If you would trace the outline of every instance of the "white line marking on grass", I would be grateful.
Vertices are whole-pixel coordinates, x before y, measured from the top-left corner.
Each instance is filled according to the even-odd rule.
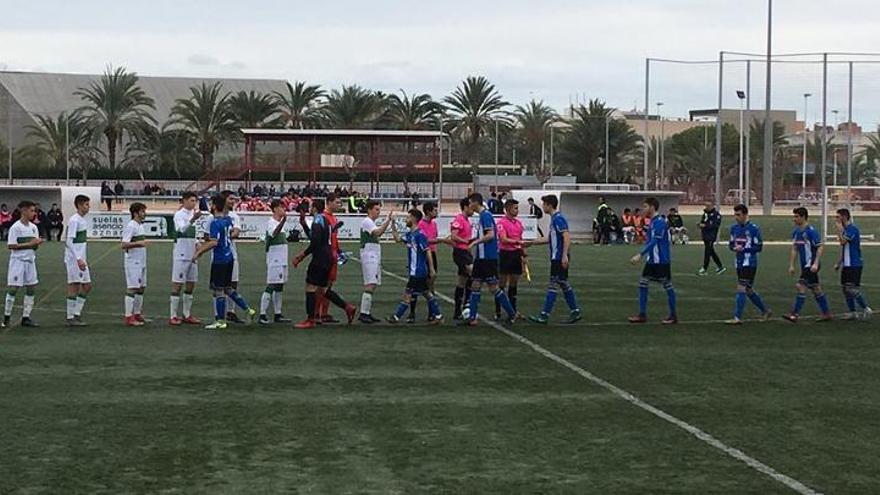
[[[572,371],[591,382],[603,388],[622,399],[682,429],[703,442],[721,451],[731,457],[783,484],[794,491],[803,495],[820,495],[822,494],[799,481],[776,470],[736,448],[727,445],[708,433],[644,401],[635,395],[613,384],[569,361],[557,355],[529,339],[490,320],[480,317],[483,322],[529,348],[548,359]],[[383,273],[395,279],[406,282],[408,279],[390,271],[383,269]],[[448,303],[455,303],[452,299],[445,295],[438,292],[437,296]],[[352,258],[359,262],[359,258]]]

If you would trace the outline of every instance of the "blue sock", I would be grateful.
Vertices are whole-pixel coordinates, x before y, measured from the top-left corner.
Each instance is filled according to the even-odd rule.
[[[542,310],[542,314],[548,315],[552,312],[557,296],[557,290],[554,288],[547,290],[544,304]]]
[[[742,319],[742,315],[747,301],[745,293],[741,292],[737,292],[735,300],[735,311],[734,315],[736,319]]]
[[[226,313],[226,295],[222,295],[215,298],[215,317],[217,321],[225,319]]]
[[[639,314],[643,316],[647,314],[648,294],[648,287],[640,285],[638,294],[639,298]]]
[[[815,298],[818,305],[823,315],[829,313],[829,308],[827,296],[823,293],[816,296]]]
[[[573,288],[569,286],[564,292],[564,296],[570,310],[573,311],[580,309],[577,304],[575,294]]]
[[[470,315],[469,320],[473,321],[476,320],[481,297],[481,290],[477,290],[471,292],[469,303],[469,307]]]
[[[855,300],[859,305],[862,309],[864,309],[868,308],[868,305],[866,300],[861,292],[855,296]]]
[[[799,293],[796,297],[795,303],[792,311],[794,315],[799,315],[804,305],[806,299],[806,295]]]
[[[755,292],[751,292],[748,296],[751,301],[759,310],[762,314],[767,312],[767,308],[759,294]]]
[[[233,291],[227,295],[238,307],[244,310],[248,310],[248,304],[240,295],[237,291]]]
[[[435,317],[441,315],[441,311],[437,299],[432,295],[427,296],[427,303],[429,310],[430,316]]]
[[[854,297],[852,296],[847,292],[845,295],[846,304],[848,308],[849,311],[852,312],[856,311],[856,302]]]
[[[495,301],[498,302],[505,311],[510,317],[515,317],[516,313],[509,299],[506,294],[501,288],[497,288],[494,294]]]
[[[409,304],[402,301],[398,304],[398,305],[395,312],[395,316],[399,319],[403,317],[405,313],[408,309],[409,308]]]
[[[669,315],[672,317],[676,317],[677,313],[676,308],[676,294],[674,289],[671,285],[666,288],[667,295],[668,299]]]

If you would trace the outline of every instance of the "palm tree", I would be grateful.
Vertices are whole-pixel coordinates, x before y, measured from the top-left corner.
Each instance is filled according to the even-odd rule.
[[[126,150],[123,161],[124,164],[142,172],[146,170],[157,170],[164,176],[172,172],[179,179],[184,176],[184,170],[189,175],[198,172],[201,158],[197,150],[197,145],[194,139],[194,134],[184,129],[174,129],[166,126],[161,129],[153,130],[131,144]]]
[[[273,96],[284,126],[288,128],[304,128],[317,126],[320,122],[322,103],[326,95],[325,91],[318,85],[308,85],[301,80],[292,85],[286,82],[286,92],[273,92]]]
[[[453,134],[459,136],[463,139],[465,155],[469,163],[476,165],[478,161],[480,138],[494,128],[495,120],[508,121],[504,110],[509,104],[505,101],[490,82],[483,76],[469,76],[448,96],[443,99],[452,114]]]
[[[513,115],[517,133],[517,141],[522,145],[517,147],[522,149],[520,155],[523,162],[534,167],[538,166],[541,162],[542,150],[548,137],[550,127],[559,120],[558,114],[542,101],[531,100],[525,107],[517,105]],[[549,176],[546,171],[538,171],[539,176]]]
[[[393,128],[404,130],[423,130],[437,125],[437,120],[443,109],[440,104],[432,100],[431,96],[427,94],[415,94],[410,96],[401,88],[400,95],[394,94],[387,97],[387,116]]]
[[[230,111],[232,112],[236,124],[241,128],[254,128],[275,127],[280,123],[281,118],[277,116],[278,108],[276,105],[276,99],[267,94],[259,94],[252,90],[247,92],[243,91],[238,92],[229,98]]]
[[[355,85],[350,86],[344,86],[339,90],[332,90],[321,110],[323,119],[327,127],[338,129],[358,129],[371,128],[385,112],[383,95]]]
[[[184,99],[177,99],[171,111],[171,118],[169,125],[176,126],[192,133],[202,160],[203,169],[207,171],[214,170],[214,154],[221,144],[234,138],[237,130],[229,102],[229,93],[224,91],[221,83],[217,82],[210,84],[203,82],[200,86],[190,87],[191,97]]]
[[[80,88],[74,93],[87,103],[81,110],[96,134],[106,137],[108,161],[111,169],[115,169],[117,145],[122,143],[126,137],[133,138],[145,132],[150,127],[156,125],[156,120],[148,110],[156,110],[153,98],[149,97],[138,84],[138,77],[136,73],[128,72],[122,67],[114,69],[110,67],[99,80],[92,83],[86,88]]]
[[[35,116],[37,123],[27,125],[28,132],[27,136],[31,142],[27,147],[23,148],[23,152],[37,156],[39,160],[45,160],[51,162],[53,167],[62,169],[67,165],[68,155],[71,164],[82,171],[83,179],[87,179],[88,170],[99,164],[99,159],[103,155],[96,145],[96,138],[87,119],[77,112],[70,114],[62,112],[54,119],[47,116],[39,115]]]
[[[613,110],[597,99],[589,101],[587,105],[574,108],[570,129],[566,134],[560,148],[560,159],[570,167],[580,180],[596,181],[608,160],[605,154],[606,121],[608,128],[608,146],[612,162],[616,165],[623,165],[628,160],[632,159],[635,153],[640,150],[641,138],[625,121],[612,118]]]

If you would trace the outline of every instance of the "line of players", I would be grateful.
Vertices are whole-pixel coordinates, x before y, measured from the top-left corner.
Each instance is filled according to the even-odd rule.
[[[452,221],[448,238],[438,238],[435,204],[408,211],[406,232],[401,235],[390,211],[381,226],[376,223],[381,214],[381,203],[367,202],[367,216],[361,223],[361,261],[364,283],[358,320],[365,325],[380,321],[372,316],[372,297],[381,283],[381,238],[391,227],[394,239],[407,247],[407,285],[397,309],[387,321],[398,324],[409,309],[408,321],[414,321],[417,298],[426,298],[430,324],[444,321],[433,289],[438,267],[437,245],[450,244],[458,278],[454,296],[454,318],[464,325],[477,325],[482,288],[487,287],[494,298],[496,319],[509,325],[522,316],[517,310],[517,284],[521,275],[529,276],[526,249],[534,245],[549,244],[550,281],[541,313],[527,318],[532,322],[546,325],[560,291],[569,305],[569,325],[582,317],[568,278],[571,238],[565,217],[558,210],[558,199],[551,194],[542,198],[542,209],[551,218],[547,236],[537,240],[524,240],[516,200],[505,202],[505,215],[497,222],[484,206],[481,194],[473,194],[460,202],[461,213]],[[210,285],[214,295],[215,321],[206,328],[224,329],[229,321],[242,322],[234,310],[238,306],[250,320],[258,314],[237,291],[239,270],[235,241],[241,230],[240,218],[233,211],[235,197],[228,191],[212,198],[212,215],[202,236],[197,226],[201,217],[195,193],[185,193],[174,217],[174,239],[169,325],[202,324],[191,312],[200,256],[212,252]],[[292,259],[295,267],[311,256],[306,276],[306,317],[296,328],[312,328],[323,323],[338,322],[328,312],[330,302],[343,309],[350,325],[359,311],[333,290],[341,255],[337,233],[342,224],[332,213],[340,204],[332,193],[326,200],[313,201],[311,226],[301,212],[300,223],[309,240],[309,247]],[[35,203],[25,200],[18,205],[23,217],[11,227],[8,244],[10,255],[3,327],[8,327],[18,291],[24,289],[22,327],[38,326],[31,317],[37,280],[36,251],[42,242],[34,223]],[[655,198],[647,198],[643,204],[649,240],[631,260],[635,265],[644,258],[646,263],[639,284],[639,312],[628,320],[633,323],[646,323],[649,283],[661,283],[667,294],[669,313],[662,323],[677,324],[676,295],[671,279],[671,243],[669,226]],[[795,208],[789,271],[794,276],[800,270],[795,303],[784,319],[797,323],[808,291],[812,292],[821,311],[820,322],[833,319],[818,277],[824,247],[817,231],[809,223],[806,208]],[[92,285],[87,256],[87,226],[85,218],[91,208],[87,196],[78,196],[66,231],[64,260],[67,273],[67,326],[86,326],[81,315]],[[280,201],[274,201],[264,236],[268,281],[260,299],[259,324],[290,323],[282,314],[282,291],[288,279],[288,235],[286,211]],[[763,244],[759,227],[750,222],[746,205],[735,206],[736,223],[731,227],[729,247],[736,255],[738,281],[734,317],[726,323],[741,324],[747,300],[751,301],[766,320],[772,314],[753,287]],[[126,285],[124,323],[129,326],[143,326],[143,299],[146,286],[147,242],[143,225],[147,206],[135,202],[130,208],[132,218],[123,231],[122,244]],[[847,209],[837,211],[838,240],[842,250],[834,269],[841,269],[841,282],[848,309],[843,319],[867,318],[873,313],[860,289],[862,262],[859,231]],[[477,228],[471,227],[471,215],[478,215]]]

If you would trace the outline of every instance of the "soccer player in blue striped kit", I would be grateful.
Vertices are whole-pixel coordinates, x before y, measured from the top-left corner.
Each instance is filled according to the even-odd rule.
[[[393,234],[396,241],[405,243],[407,248],[408,270],[409,279],[401,301],[398,305],[395,313],[388,318],[388,323],[397,324],[410,307],[410,302],[421,294],[426,299],[429,311],[429,322],[433,325],[439,324],[443,321],[438,302],[432,290],[429,286],[429,279],[436,275],[432,258],[434,253],[430,250],[428,239],[425,234],[419,230],[418,226],[423,217],[422,212],[415,208],[410,210],[407,219],[407,226],[410,230],[401,237],[397,231],[396,224],[390,219]]]
[[[829,321],[833,319],[831,315],[827,298],[821,287],[819,280],[820,259],[824,251],[824,246],[820,235],[813,226],[808,223],[808,211],[803,206],[793,209],[793,219],[795,226],[792,235],[792,246],[790,260],[789,272],[792,276],[797,273],[795,265],[796,260],[800,262],[800,277],[796,285],[798,292],[794,305],[790,313],[783,316],[785,320],[795,323],[799,320],[800,314],[806,299],[806,293],[807,289],[811,290],[822,314],[815,321]]]
[[[837,210],[838,241],[841,246],[841,252],[839,260],[835,265],[835,270],[841,270],[841,285],[849,312],[841,317],[845,320],[866,319],[870,318],[873,312],[867,303],[861,289],[861,278],[863,266],[860,245],[860,229],[853,223],[850,211],[846,208]],[[861,310],[861,314],[857,310],[857,305]]]
[[[754,291],[754,281],[757,273],[758,261],[758,253],[762,252],[763,244],[760,228],[749,221],[749,211],[747,205],[739,204],[734,209],[736,222],[731,226],[730,232],[729,249],[735,253],[737,276],[738,280],[735,307],[734,318],[725,322],[731,325],[742,325],[742,317],[748,299],[756,306],[761,313],[763,319],[769,319],[771,313],[758,293]]]
[[[650,197],[643,202],[643,209],[647,227],[646,237],[648,240],[641,252],[633,256],[630,260],[632,264],[638,264],[642,257],[646,258],[646,263],[639,284],[639,313],[628,318],[629,323],[645,323],[647,319],[647,307],[649,287],[650,282],[661,283],[667,294],[669,311],[668,317],[661,322],[665,325],[670,325],[678,323],[675,290],[671,280],[671,241],[668,223],[664,216],[658,214],[660,205],[656,198]]]

